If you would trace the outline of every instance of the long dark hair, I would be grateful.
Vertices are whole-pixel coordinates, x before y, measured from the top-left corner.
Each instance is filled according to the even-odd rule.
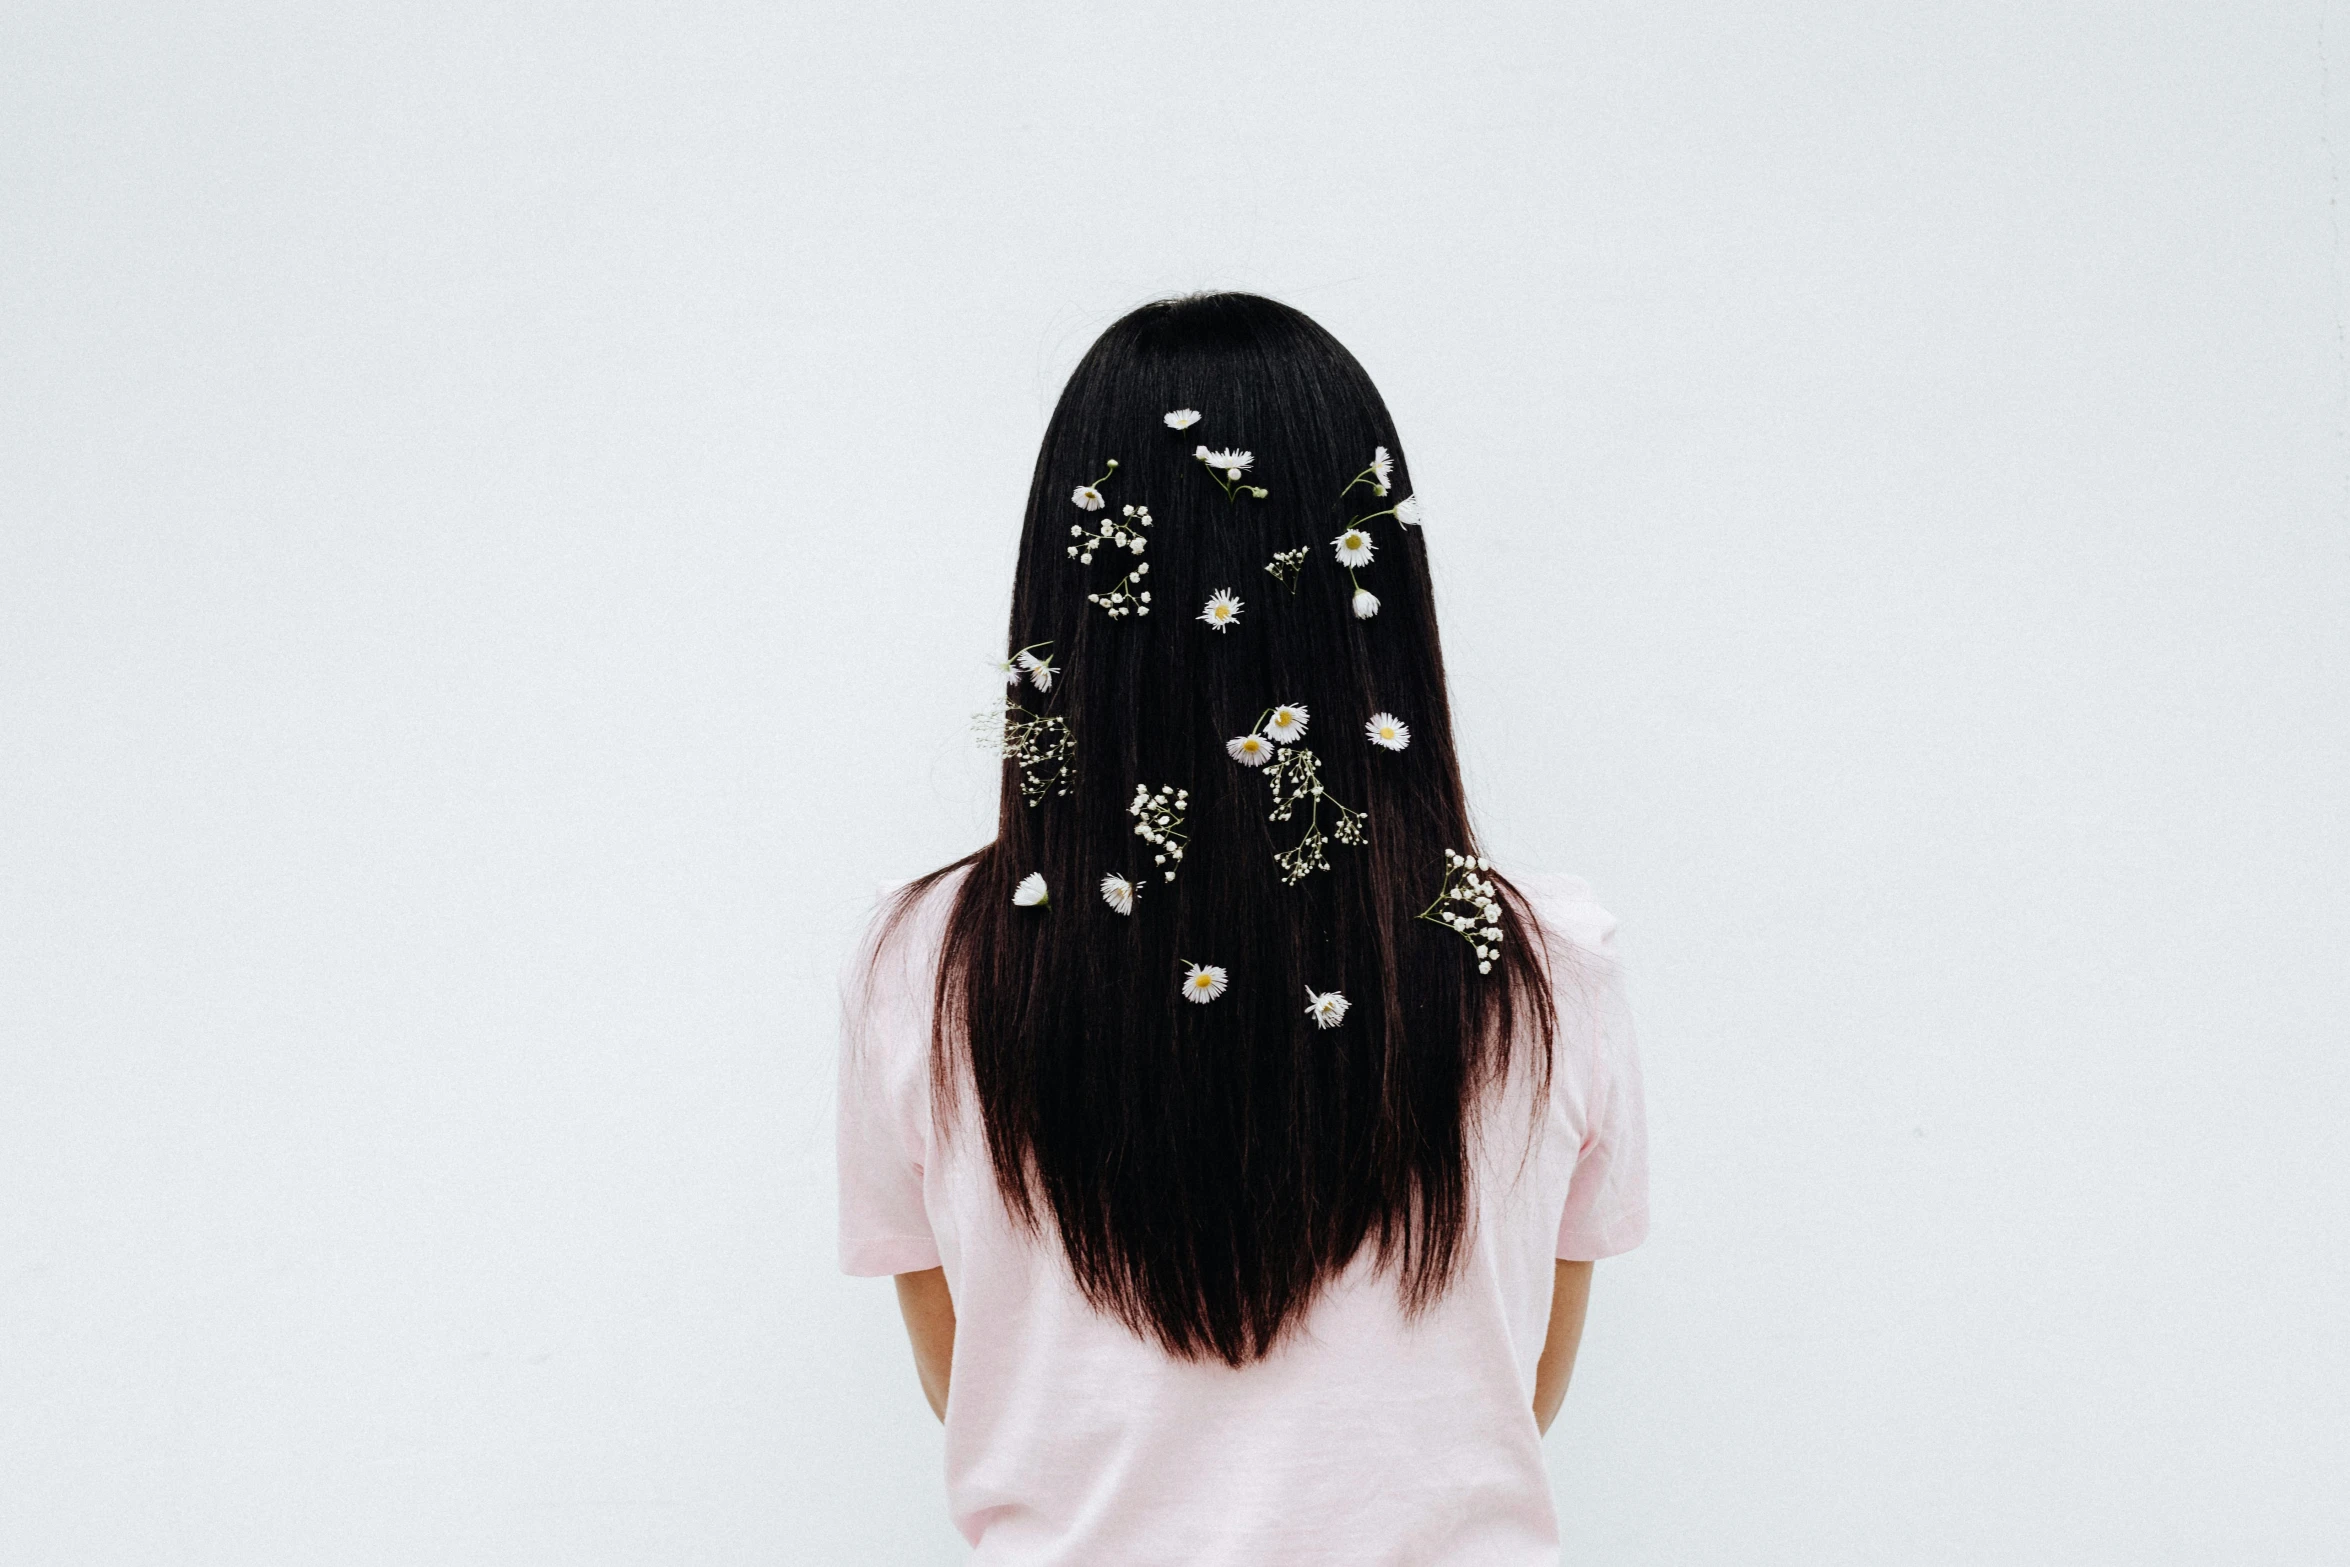
[[[1453,739],[1422,535],[1390,515],[1365,523],[1376,553],[1350,576],[1332,542],[1348,524],[1410,496],[1409,470],[1384,401],[1354,356],[1302,312],[1258,296],[1226,293],[1167,300],[1136,310],[1107,329],[1071,375],[1042,441],[1027,506],[1012,602],[1009,648],[1052,660],[1049,691],[1025,679],[1009,701],[1029,756],[1007,761],[995,842],[906,889],[901,915],[937,880],[968,866],[948,916],[937,978],[932,1086],[942,1128],[964,1090],[974,1091],[996,1184],[1023,1225],[1053,1231],[1086,1298],[1177,1356],[1241,1365],[1268,1354],[1367,1244],[1415,1313],[1442,1296],[1464,1256],[1474,1217],[1472,1142],[1481,1106],[1518,1063],[1547,1084],[1555,1014],[1530,912],[1500,881],[1500,949],[1486,974],[1462,933],[1423,917],[1454,853],[1475,854]],[[1292,882],[1275,858],[1306,834],[1308,805],[1275,822],[1269,769],[1238,766],[1226,748],[1284,702],[1306,708],[1329,836],[1341,806],[1362,813],[1362,843],[1328,842],[1326,867]],[[1187,791],[1184,855],[1161,865],[1129,814],[1138,788]],[[1149,509],[1146,551],[1084,542],[1131,504]],[[1182,996],[1186,962],[1224,968],[1229,992],[1202,1006]],[[1238,485],[1193,456],[1200,444],[1255,453]],[[1373,747],[1364,725],[1384,711],[1410,726],[1408,749]],[[1239,619],[1221,632],[1195,618],[1219,588],[1243,600]],[[1329,1030],[1307,1016],[1307,992],[1343,992],[1351,1007]],[[1120,914],[1096,889],[1113,872],[1139,888],[1131,914]],[[1381,446],[1393,457],[1384,497],[1359,476]],[[1018,907],[1014,889],[1039,873],[1051,902]],[[1073,491],[1099,482],[1101,511],[1072,504]],[[1301,550],[1293,571],[1268,573],[1277,553]],[[1357,587],[1377,595],[1375,615],[1357,614]],[[1164,416],[1188,408],[1198,423],[1172,429]]]

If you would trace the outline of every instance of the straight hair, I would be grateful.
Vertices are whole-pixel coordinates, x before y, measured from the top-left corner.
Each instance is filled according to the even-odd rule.
[[[1375,554],[1352,572],[1335,557],[1334,535],[1411,495],[1408,463],[1382,397],[1354,355],[1301,311],[1252,294],[1214,293],[1147,304],[1108,327],[1072,373],[1046,428],[1032,478],[1013,589],[1008,646],[1053,661],[1049,691],[1026,679],[1007,700],[1015,723],[1057,718],[1066,727],[1062,769],[1006,761],[995,841],[901,892],[882,938],[936,883],[960,870],[937,962],[931,1059],[934,1114],[944,1135],[971,1092],[996,1185],[1018,1224],[1055,1240],[1090,1304],[1181,1358],[1241,1366],[1270,1354],[1366,1247],[1415,1316],[1443,1296],[1466,1256],[1475,1223],[1473,1144],[1481,1111],[1516,1067],[1547,1087],[1556,1017],[1536,923],[1519,892],[1496,874],[1500,945],[1484,974],[1472,939],[1427,917],[1454,854],[1477,854],[1454,745],[1425,543],[1391,514],[1362,523]],[[1226,750],[1280,703],[1304,707],[1330,828],[1338,802],[1363,814],[1363,842],[1327,844],[1327,866],[1292,881],[1275,860],[1306,832],[1307,804],[1280,822],[1264,769],[1240,766]],[[1161,864],[1129,813],[1138,790],[1187,790],[1184,853]],[[1236,494],[1193,453],[1199,444],[1254,453]],[[1089,564],[1073,549],[1107,517],[1146,539],[1146,554],[1103,542]],[[1229,990],[1203,1006],[1182,993],[1187,963],[1224,968]],[[1384,712],[1410,726],[1405,750],[1374,747],[1365,723]],[[1308,1017],[1307,992],[1342,992],[1350,1005],[1335,1028]],[[1244,606],[1221,631],[1196,618],[1219,589]],[[1383,496],[1358,478],[1383,446],[1394,464]],[[1138,889],[1124,914],[1095,889],[1111,873]],[[1016,906],[1015,887],[1040,874],[1050,902]],[[1071,504],[1077,487],[1099,484],[1100,512]],[[1296,571],[1269,574],[1274,555],[1303,548]],[[1125,615],[1098,604],[1126,576]],[[1374,615],[1357,613],[1357,587],[1377,595]],[[1148,508],[1148,533],[1121,510]]]

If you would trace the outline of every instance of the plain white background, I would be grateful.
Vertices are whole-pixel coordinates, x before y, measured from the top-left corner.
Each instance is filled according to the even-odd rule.
[[[1621,917],[1649,1054],[1657,1234],[1601,1270],[1583,1368],[1548,1451],[1575,1563],[2318,1563],[2349,1538],[2350,962],[2350,405],[2341,195],[2350,142],[2350,7],[2160,5],[39,6],[0,13],[0,1558],[19,1565],[952,1563],[937,1459],[885,1285],[832,1271],[833,972],[873,886],[961,854],[990,830],[993,780],[965,725],[991,694],[1028,464],[1061,375],[1108,319],[1161,292],[1247,286],[1306,307],[1353,346],[1389,394],[1425,497],[1474,800],[1504,865],[1585,873]]]

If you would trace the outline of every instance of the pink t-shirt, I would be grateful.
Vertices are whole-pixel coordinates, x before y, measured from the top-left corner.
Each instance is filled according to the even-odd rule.
[[[1416,1323],[1401,1315],[1393,1282],[1361,1259],[1314,1307],[1303,1330],[1266,1360],[1239,1370],[1176,1360],[1084,1302],[1055,1243],[1024,1238],[1001,1203],[967,1093],[953,1134],[942,1139],[931,1122],[927,1060],[935,950],[959,876],[933,888],[865,978],[862,964],[848,977],[839,1118],[842,1269],[871,1277],[943,1266],[959,1319],[944,1436],[951,1515],[983,1564],[1220,1567],[1555,1563],[1559,1533],[1530,1403],[1557,1259],[1596,1259],[1629,1250],[1646,1234],[1645,1143],[1638,1063],[1608,916],[1574,878],[1520,880],[1548,932],[1560,1025],[1549,1108],[1529,1154],[1526,1074],[1482,1122],[1474,1248],[1452,1289]]]

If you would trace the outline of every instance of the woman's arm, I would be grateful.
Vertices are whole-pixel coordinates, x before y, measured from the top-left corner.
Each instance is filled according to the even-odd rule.
[[[894,1276],[901,1311],[908,1332],[922,1389],[935,1414],[943,1421],[949,1389],[956,1324],[953,1303],[942,1267]],[[1555,1304],[1552,1334],[1557,1332]]]
[[[1556,1261],[1554,1288],[1545,1343],[1539,1356],[1533,1405],[1539,1431],[1546,1433],[1561,1407],[1567,1391],[1585,1318],[1594,1266],[1590,1261]],[[951,1311],[947,1330],[951,1340]]]

